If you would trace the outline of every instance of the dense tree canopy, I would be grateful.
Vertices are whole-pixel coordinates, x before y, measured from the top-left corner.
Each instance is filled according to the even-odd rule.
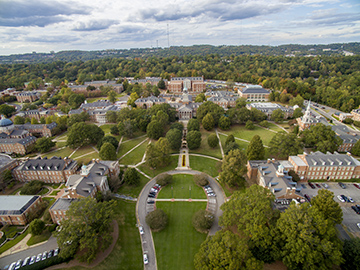
[[[269,153],[273,156],[279,159],[285,159],[289,156],[292,155],[296,155],[303,152],[303,145],[301,141],[297,138],[296,134],[293,133],[287,134],[284,132],[279,132],[275,134],[275,135],[271,140],[269,144],[270,150],[269,148]]]
[[[166,134],[166,138],[170,144],[171,148],[174,150],[179,150],[181,146],[182,140],[182,131],[176,128],[172,128],[174,129],[170,129]]]
[[[232,150],[224,157],[221,169],[223,169],[222,170],[219,176],[219,181],[220,181],[230,187],[237,185],[243,185],[245,181],[243,177],[247,170],[246,166],[247,160],[245,155],[241,150],[237,149],[236,150]]]
[[[72,126],[69,129],[69,131],[67,141],[67,145],[72,148],[74,148],[91,144],[95,144],[101,140],[104,136],[104,132],[101,128],[94,124],[86,124],[82,122],[78,123],[76,123]]]
[[[193,130],[189,132],[188,131],[187,138],[187,143],[190,150],[191,148],[191,150],[199,148],[201,144],[201,132],[199,131]]]
[[[36,141],[35,146],[36,150],[42,153],[48,152],[50,149],[56,145],[56,143],[52,141],[52,139],[48,137],[41,137],[43,138],[40,138]]]
[[[262,141],[259,135],[255,135],[251,140],[246,151],[247,159],[250,160],[263,160],[265,155],[265,149],[263,145]]]
[[[187,126],[188,131],[193,131],[191,130],[199,131],[200,129],[200,125],[198,120],[194,118],[193,118],[189,120]]]
[[[103,160],[116,160],[117,158],[116,153],[116,149],[112,143],[108,142],[104,142],[101,147],[99,153],[99,157]]]

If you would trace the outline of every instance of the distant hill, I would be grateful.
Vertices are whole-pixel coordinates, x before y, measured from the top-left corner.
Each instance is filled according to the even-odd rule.
[[[116,50],[116,49],[96,51],[64,51],[48,53],[40,53],[20,54],[5,56],[0,56],[0,64],[27,63],[48,63],[56,61],[62,61],[71,62],[80,60],[84,61],[105,58],[137,58],[178,56],[191,55],[200,55],[217,54],[221,56],[240,55],[251,55],[258,54],[262,55],[305,56],[323,55],[330,56],[345,55],[360,54],[360,42],[352,43],[340,43],[324,45],[304,45],[294,44],[275,46],[255,46],[251,45],[233,46],[229,46],[225,45],[221,46],[203,45],[181,46],[166,48],[148,48],[122,49]]]

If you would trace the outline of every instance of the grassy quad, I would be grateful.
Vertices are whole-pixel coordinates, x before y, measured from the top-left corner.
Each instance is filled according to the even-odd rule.
[[[169,185],[166,186],[162,188],[157,197],[157,198],[161,199],[165,198],[170,199],[168,198],[185,199],[189,198],[198,199],[206,199],[206,196],[204,191],[201,187],[197,186],[193,180],[193,175],[179,174],[175,175],[173,175],[173,182]],[[191,188],[191,190],[188,189]]]
[[[49,152],[42,156],[43,157],[45,157],[50,158],[54,156],[61,157],[69,157],[69,155],[75,150],[68,147],[66,147],[57,151],[51,152]]]
[[[109,135],[113,136],[110,134],[110,131],[111,127],[117,125],[115,124],[103,124],[105,125],[101,125],[100,128],[104,131],[105,135]]]
[[[139,169],[151,177],[154,177],[159,174],[165,172],[172,170],[173,170],[177,167],[178,163],[179,155],[169,156],[170,161],[169,165],[165,166],[166,167],[161,167],[154,170],[150,168],[147,164],[143,164],[138,167]]]
[[[148,141],[145,141],[139,146],[131,152],[122,158],[120,161],[121,164],[130,165],[134,165],[142,161],[143,156],[146,151],[148,145]],[[146,138],[141,138],[144,139]]]
[[[188,151],[191,153],[194,153],[206,155],[215,157],[221,159],[222,157],[220,149],[220,146],[214,147],[216,148],[211,148],[208,144],[207,139],[210,134],[215,134],[215,132],[214,130],[209,132],[202,128],[200,129],[202,136],[201,146],[197,149]]]
[[[162,209],[168,215],[169,221],[167,227],[162,231],[153,233],[154,242],[156,251],[158,269],[163,270],[194,269],[194,265],[193,263],[195,254],[197,253],[201,244],[206,238],[207,234],[202,234],[196,231],[192,225],[192,215],[199,210],[206,208],[206,202],[157,202],[155,207]]]
[[[193,156],[190,155],[189,157],[190,167],[194,170],[200,171],[208,174],[213,177],[216,177],[219,173],[218,169],[222,168],[220,167],[221,161],[219,161],[205,157]]]
[[[143,141],[146,140],[146,137],[139,137],[137,138],[132,139],[128,140],[125,140],[125,137],[124,139],[120,146],[119,151],[117,157],[119,158],[125,154],[134,147]]]

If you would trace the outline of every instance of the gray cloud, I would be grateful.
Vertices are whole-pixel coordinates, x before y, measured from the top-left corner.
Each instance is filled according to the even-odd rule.
[[[96,31],[106,29],[113,25],[118,23],[117,21],[111,20],[91,20],[93,21],[83,22],[78,22],[72,30],[75,31]]]
[[[360,20],[360,14],[358,13],[336,13],[336,10],[332,9],[328,9],[330,10],[322,10],[315,13],[310,17],[311,24],[320,25],[349,25],[347,24],[355,25],[355,22]]]
[[[74,42],[80,39],[77,37],[65,35],[57,35],[55,36],[28,36],[24,37],[24,41],[28,42],[41,43],[63,43]]]
[[[89,10],[88,7],[80,6],[77,4],[73,4],[69,3],[65,4],[54,0],[50,2],[42,0],[38,1],[30,0],[1,0],[0,19],[0,26],[16,27],[19,26],[38,26],[43,27],[50,24],[66,21],[66,16],[77,14],[89,14]]]

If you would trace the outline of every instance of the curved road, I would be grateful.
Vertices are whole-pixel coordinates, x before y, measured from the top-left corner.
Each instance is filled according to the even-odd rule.
[[[147,204],[148,195],[151,188],[155,185],[156,181],[156,176],[146,184],[140,194],[137,201],[136,208],[136,213],[138,224],[143,226],[144,230],[144,234],[139,236],[141,237],[143,253],[147,253],[149,262],[143,269],[156,270],[157,268],[156,254],[152,235],[151,231],[149,227],[145,222],[145,218],[148,213],[154,210],[154,204]],[[208,198],[208,210],[214,213],[215,218],[213,226],[210,230],[209,235],[214,235],[217,231],[221,229],[218,223],[219,218],[222,214],[220,207],[225,201],[226,198],[221,186],[218,183],[213,177],[209,176],[209,183],[217,197],[212,197]],[[166,172],[166,173],[173,175],[174,174],[200,174],[201,172],[193,170],[175,170]]]

